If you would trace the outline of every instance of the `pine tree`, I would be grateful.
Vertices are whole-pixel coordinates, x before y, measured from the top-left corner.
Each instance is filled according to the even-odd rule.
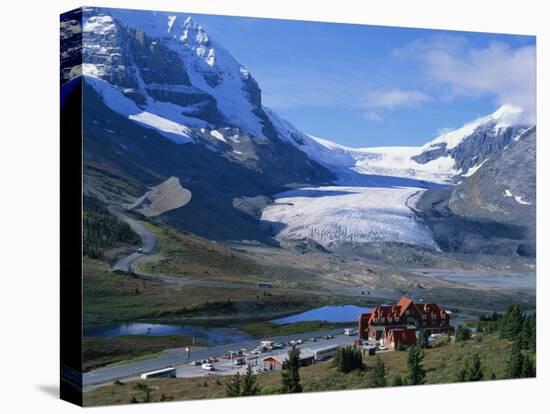
[[[257,377],[253,374],[251,365],[248,365],[245,373],[242,379],[242,387],[241,396],[250,396],[259,394],[260,388],[257,383]]]
[[[536,315],[529,315],[524,318],[522,326],[520,336],[519,334],[522,349],[531,349],[536,350]]]
[[[511,305],[508,309],[503,318],[502,317],[500,332],[501,337],[513,341],[515,341],[520,334],[522,329],[523,323],[523,316],[520,309],[518,305]]]
[[[470,369],[469,369],[467,381],[478,381],[482,380],[484,376],[483,373],[480,359],[478,354],[477,353],[473,355],[471,364],[470,365]]]
[[[468,359],[464,362],[464,366],[458,371],[457,376],[457,381],[460,382],[464,382],[468,381],[470,369],[470,360]]]
[[[303,389],[300,380],[299,370],[300,366],[300,350],[294,347],[289,353],[288,359],[283,363],[282,376],[282,393],[300,393]]]
[[[241,377],[240,373],[237,372],[230,380],[226,382],[225,388],[226,396],[229,397],[237,397],[241,395],[241,383],[242,385]]]
[[[471,334],[470,330],[466,327],[462,325],[460,325],[456,328],[455,335],[455,342],[458,342],[467,340],[471,338]]]
[[[423,384],[425,380],[426,373],[422,366],[422,362],[424,355],[422,349],[415,345],[409,351],[407,364],[408,364],[409,373],[408,376],[408,383],[411,385],[416,385]]]
[[[405,385],[405,384],[402,377],[399,375],[397,375],[393,377],[391,385],[394,386],[401,386]]]
[[[377,357],[376,362],[372,370],[371,374],[369,378],[369,387],[384,387],[387,385],[385,375],[385,365],[379,357]]]
[[[523,360],[522,375],[522,377],[527,378],[531,378],[536,377],[536,368],[533,362],[533,361],[530,357],[526,355]]]
[[[523,358],[519,341],[515,341],[512,346],[511,353],[510,351],[510,356],[506,364],[506,378],[520,378],[523,373]]]
[[[338,371],[344,373],[348,373],[355,369],[363,369],[364,367],[362,355],[360,350],[356,348],[351,346],[346,346],[338,349],[335,357],[334,364]]]

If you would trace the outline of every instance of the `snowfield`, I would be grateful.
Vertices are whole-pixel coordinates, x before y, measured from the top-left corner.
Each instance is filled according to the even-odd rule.
[[[408,204],[414,207],[414,199],[426,189],[411,187],[384,187],[324,186],[302,188],[288,191],[278,194],[274,203],[263,210],[261,220],[275,232],[277,240],[301,240],[309,238],[326,247],[337,241],[342,241],[363,243],[368,242],[399,242],[418,245],[435,249],[438,248],[428,228],[418,220]]]

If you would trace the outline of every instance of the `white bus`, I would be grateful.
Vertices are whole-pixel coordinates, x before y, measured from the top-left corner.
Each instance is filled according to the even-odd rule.
[[[333,345],[328,346],[321,348],[312,350],[314,354],[314,357],[316,361],[321,361],[328,358],[335,356],[338,349],[342,345],[335,344]]]
[[[141,374],[141,379],[162,378],[176,378],[176,369],[173,367],[163,369],[159,370],[145,373]]]

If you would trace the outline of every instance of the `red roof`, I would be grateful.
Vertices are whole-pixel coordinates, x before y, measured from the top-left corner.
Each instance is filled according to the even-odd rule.
[[[437,319],[447,319],[447,315],[445,311],[436,304],[433,303],[429,304],[424,303],[416,304],[409,297],[401,297],[399,301],[394,305],[382,305],[377,307],[367,316],[369,319],[369,325],[376,318],[382,319],[383,324],[387,323],[400,322],[394,318],[401,318],[410,307],[412,306],[416,308],[421,315],[427,315],[421,319],[428,320]]]
[[[392,342],[396,345],[400,344],[411,345],[416,344],[416,333],[415,329],[409,328],[391,328],[387,327],[384,331],[384,335],[386,339],[390,342]]]

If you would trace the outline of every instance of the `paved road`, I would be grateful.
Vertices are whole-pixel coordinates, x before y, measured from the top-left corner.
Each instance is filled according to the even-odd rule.
[[[136,220],[129,217],[123,213],[115,206],[107,206],[108,212],[129,225],[135,233],[136,233],[142,238],[142,245],[141,252],[135,252],[128,256],[120,260],[114,265],[114,269],[126,272],[130,271],[134,262],[143,256],[151,254],[155,252],[158,246],[156,238],[152,232],[147,229],[144,225]]]
[[[119,366],[100,369],[83,374],[84,391],[88,391],[95,388],[99,385],[107,384],[119,379],[132,378],[137,377],[142,373],[175,366],[179,366],[191,361],[199,359],[205,359],[211,356],[218,357],[226,353],[230,350],[237,350],[244,348],[249,350],[253,349],[259,345],[259,339],[256,339],[248,341],[192,350],[189,361],[183,348],[169,350],[165,352],[160,356],[154,359],[146,360]],[[305,341],[309,338],[314,337],[323,337],[330,334],[336,336],[331,340],[321,340],[318,342],[307,342],[308,345],[301,345],[309,348],[318,347],[334,343],[346,343],[351,342],[357,337],[343,335],[344,328],[274,337],[264,338],[276,342],[286,342],[293,340],[301,339]]]

